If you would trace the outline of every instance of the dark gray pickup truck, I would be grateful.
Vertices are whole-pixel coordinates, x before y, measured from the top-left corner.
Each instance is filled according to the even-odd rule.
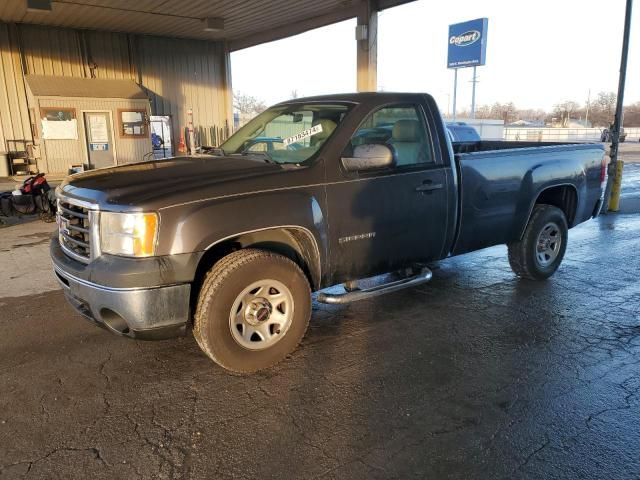
[[[431,280],[430,262],[498,244],[508,244],[510,266],[519,277],[541,281],[552,275],[561,263],[567,244],[568,229],[599,214],[607,165],[602,144],[557,144],[481,141],[452,145],[433,98],[425,94],[364,93],[298,99],[273,106],[249,122],[210,155],[166,159],[97,170],[71,176],[57,189],[59,231],[50,244],[54,270],[70,302],[82,315],[116,333],[135,338],[157,339],[183,334],[191,323],[197,343],[210,358],[232,372],[250,372],[271,366],[293,351],[305,334],[311,314],[311,292],[318,291],[318,302],[347,303]]]

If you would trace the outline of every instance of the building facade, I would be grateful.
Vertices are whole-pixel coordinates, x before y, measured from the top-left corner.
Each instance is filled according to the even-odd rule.
[[[25,140],[34,143],[39,156],[38,165],[40,171],[57,174],[66,173],[68,166],[90,163],[91,147],[91,139],[86,137],[84,118],[75,118],[81,126],[79,143],[72,148],[56,149],[56,142],[43,140],[43,119],[47,119],[47,111],[42,106],[72,109],[62,96],[54,94],[43,101],[35,101],[30,89],[28,77],[52,76],[52,82],[61,85],[60,78],[128,80],[138,85],[148,100],[148,111],[151,116],[169,116],[174,146],[187,125],[187,110],[192,108],[194,129],[200,144],[215,145],[228,134],[231,124],[231,96],[229,55],[224,42],[160,37],[147,35],[96,31],[23,24],[0,23],[0,154],[8,150],[8,141]],[[88,93],[85,99],[75,98],[83,110],[111,110],[118,117],[118,106],[110,105],[108,109]],[[132,148],[131,156],[123,153],[116,163],[143,160],[137,156],[146,148],[141,144]],[[120,135],[120,119],[114,119],[112,114],[113,135]],[[122,103],[121,109],[131,108]]]

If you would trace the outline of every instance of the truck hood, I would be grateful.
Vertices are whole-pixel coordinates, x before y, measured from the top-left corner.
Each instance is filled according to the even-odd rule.
[[[157,160],[100,169],[85,172],[67,177],[59,187],[65,196],[100,205],[100,209],[129,211],[134,210],[152,210],[170,206],[175,204],[219,196],[247,193],[260,188],[260,184],[269,177],[291,171],[291,166],[268,164],[258,157],[251,158],[239,156],[228,157],[210,156],[194,156]]]

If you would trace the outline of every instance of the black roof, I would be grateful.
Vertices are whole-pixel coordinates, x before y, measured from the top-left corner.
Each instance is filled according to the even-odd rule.
[[[350,93],[332,94],[291,99],[278,103],[278,105],[282,105],[286,104],[324,101],[365,103],[368,102],[382,103],[400,101],[409,101],[418,96],[428,95],[424,93],[396,92],[360,92],[358,93]]]

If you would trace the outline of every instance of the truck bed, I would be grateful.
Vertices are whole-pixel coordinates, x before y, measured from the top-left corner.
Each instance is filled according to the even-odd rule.
[[[568,142],[547,142],[525,141],[481,141],[477,142],[467,142],[453,143],[454,153],[471,153],[492,151],[516,149],[558,146],[573,145],[580,145],[584,143]]]
[[[567,218],[570,227],[584,221],[592,216],[600,196],[600,174],[604,150],[603,144],[484,141],[464,146],[465,153],[456,153],[455,160],[460,180],[458,236],[451,253],[459,254],[494,245],[508,243],[520,238],[538,195],[552,184],[566,186],[569,193],[574,189],[577,204],[573,218]],[[568,193],[561,191],[559,195]]]

